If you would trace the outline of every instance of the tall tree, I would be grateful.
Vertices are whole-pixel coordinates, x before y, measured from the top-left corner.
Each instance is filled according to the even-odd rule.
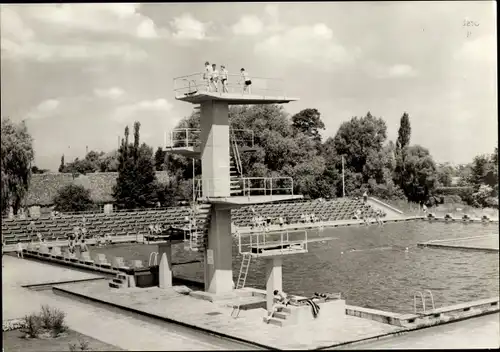
[[[436,166],[428,150],[425,148],[418,145],[408,147],[403,150],[405,162],[402,176],[403,184],[402,188],[409,201],[418,202],[427,201],[436,187]]]
[[[321,115],[319,111],[315,109],[308,108],[301,111],[293,116],[292,117],[292,126],[297,130],[303,133],[317,142],[321,142],[321,136],[319,130],[325,130],[325,125],[321,119]]]
[[[402,116],[400,120],[400,126],[398,132],[398,136],[396,144],[396,147],[398,151],[403,149],[410,145],[411,129],[409,117],[409,115],[405,112]]]
[[[156,187],[157,182],[154,170],[153,157],[152,149],[145,144],[139,145],[140,137],[140,122],[134,123],[134,144],[128,144],[129,132],[128,125],[125,130],[125,137],[119,150],[119,161],[117,181],[113,193],[118,207],[127,209],[138,208],[152,207],[156,205],[157,198]]]
[[[155,163],[155,168],[158,172],[159,171],[163,170],[163,167],[165,162],[165,158],[166,152],[160,147],[159,146],[155,153],[154,157]]]
[[[387,127],[385,121],[381,118],[373,117],[369,111],[365,117],[353,117],[350,121],[342,123],[333,140],[336,152],[336,154],[340,156],[344,155],[347,167],[353,172],[362,174],[365,165],[370,154],[374,152],[376,153],[380,152],[387,137]],[[366,175],[362,177],[367,181],[368,177]]]
[[[24,121],[17,124],[13,123],[9,118],[2,118],[1,125],[1,192],[1,210],[4,215],[8,210],[11,205],[15,214],[21,206],[27,192],[31,175],[31,164],[34,158],[33,141],[31,136]]]
[[[64,153],[61,157],[61,161],[58,171],[61,173],[65,172],[65,162]]]

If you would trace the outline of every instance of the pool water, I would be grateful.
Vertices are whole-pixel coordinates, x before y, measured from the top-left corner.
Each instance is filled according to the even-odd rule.
[[[283,290],[288,293],[308,296],[316,292],[340,292],[348,304],[401,313],[413,312],[413,293],[428,289],[432,291],[436,307],[441,307],[462,302],[499,296],[499,253],[468,252],[417,247],[417,243],[431,240],[492,235],[498,240],[498,226],[490,224],[445,223],[430,223],[422,221],[387,224],[383,226],[331,228],[309,233],[309,237],[336,237],[336,240],[310,243],[308,253],[283,257]],[[91,249],[112,256],[123,256],[126,260],[141,259],[147,264],[151,251],[157,251],[157,245],[128,244]],[[265,262],[261,259],[252,259],[246,285],[265,289]],[[203,281],[203,267],[201,263],[174,266],[174,275]],[[182,244],[173,246],[173,262],[182,262],[200,258],[200,254],[186,251]],[[233,244],[233,275],[236,283],[240,267],[241,257],[235,240]]]

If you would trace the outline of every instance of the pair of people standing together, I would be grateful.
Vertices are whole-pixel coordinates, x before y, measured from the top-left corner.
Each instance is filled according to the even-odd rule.
[[[224,65],[220,65],[220,71],[217,70],[216,64],[212,64],[211,66],[208,60],[205,64],[205,69],[204,73],[203,78],[206,82],[207,86],[207,91],[210,92],[212,87],[215,92],[218,92],[218,83],[220,80],[222,87],[222,93],[229,93],[228,88],[228,78],[229,74]],[[250,93],[250,87],[252,83],[250,78],[248,74],[243,67],[240,69],[243,86],[243,93],[247,92]]]

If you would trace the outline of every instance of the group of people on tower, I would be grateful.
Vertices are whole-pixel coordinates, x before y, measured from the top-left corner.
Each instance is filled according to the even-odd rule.
[[[224,65],[220,65],[220,70],[217,70],[216,64],[211,64],[207,61],[205,63],[205,67],[203,77],[206,83],[207,92],[212,92],[210,91],[219,92],[219,82],[220,82],[223,93],[229,93],[228,86],[228,81],[229,75],[228,71]],[[243,89],[242,93],[251,93],[250,87],[252,82],[248,74],[243,67],[240,71],[241,75],[241,79],[239,83],[243,85]]]

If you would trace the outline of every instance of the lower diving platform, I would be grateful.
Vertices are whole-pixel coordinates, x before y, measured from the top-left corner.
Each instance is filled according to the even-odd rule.
[[[238,243],[239,253],[243,255],[249,255],[253,257],[270,257],[294,254],[307,253],[308,251],[308,244],[314,242],[322,242],[335,239],[337,238],[331,237],[308,238],[308,230],[289,230],[267,231],[264,229],[261,231],[256,233],[246,234],[238,234]]]

